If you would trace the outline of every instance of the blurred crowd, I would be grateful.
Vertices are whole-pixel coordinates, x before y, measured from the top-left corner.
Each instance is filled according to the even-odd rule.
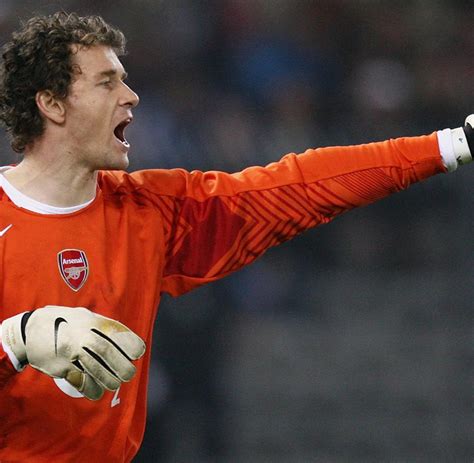
[[[188,462],[470,461],[474,450],[468,431],[471,419],[469,373],[473,353],[469,340],[469,323],[474,293],[472,282],[473,169],[468,167],[450,176],[442,176],[364,210],[356,211],[273,251],[252,266],[226,280],[162,304],[155,335],[154,367],[149,392],[149,422],[145,443],[137,461]],[[187,169],[237,171],[249,165],[264,165],[290,152],[300,152],[310,147],[359,143],[459,126],[474,107],[474,3],[470,0],[113,0],[55,0],[41,6],[33,0],[2,0],[0,7],[0,38],[3,43],[21,19],[62,9],[83,14],[99,14],[126,33],[129,53],[122,60],[130,76],[128,83],[142,98],[126,137],[131,143],[131,169],[183,167]],[[16,160],[4,135],[0,141],[0,159],[3,165]]]

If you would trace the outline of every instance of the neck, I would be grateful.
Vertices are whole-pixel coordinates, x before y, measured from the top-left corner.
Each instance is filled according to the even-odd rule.
[[[25,195],[37,201],[56,207],[70,207],[85,203],[96,196],[97,172],[91,171],[72,162],[73,157],[66,154],[55,156],[49,152],[36,149],[26,152],[23,160],[15,167],[5,172],[5,176],[12,185]]]

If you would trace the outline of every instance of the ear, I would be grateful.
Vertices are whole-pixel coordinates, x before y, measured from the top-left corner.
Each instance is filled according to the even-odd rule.
[[[35,97],[36,103],[42,116],[58,124],[62,124],[65,119],[66,108],[63,100],[59,99],[49,90],[38,91]]]

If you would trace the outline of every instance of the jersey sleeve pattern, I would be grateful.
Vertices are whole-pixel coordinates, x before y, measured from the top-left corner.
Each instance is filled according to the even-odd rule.
[[[363,145],[314,149],[299,155],[291,154],[265,167],[251,167],[235,174],[219,172],[187,172],[181,169],[162,171],[153,195],[153,202],[162,215],[165,232],[166,251],[162,290],[173,295],[179,295],[202,284],[216,280],[252,262],[269,248],[283,242],[308,229],[328,222],[345,211],[371,203],[393,193],[407,188],[413,183],[446,170],[442,163],[435,134],[428,136],[404,138]]]
[[[170,239],[166,254],[165,283],[169,280],[177,282],[184,278],[182,290],[186,290],[188,285],[217,279],[228,274],[253,261],[267,249],[288,240],[307,229],[328,221],[346,209],[354,206],[324,188],[301,184],[285,185],[265,190],[240,192],[234,196],[226,196],[212,197],[200,203],[192,198],[178,199],[162,198],[163,203],[172,201],[172,205],[166,204],[167,209],[175,209],[179,213],[168,218],[169,235]]]

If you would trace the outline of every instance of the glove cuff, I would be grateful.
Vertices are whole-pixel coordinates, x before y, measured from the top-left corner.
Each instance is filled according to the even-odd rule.
[[[454,152],[455,157],[459,166],[466,164],[472,161],[473,159],[469,146],[464,128],[460,126],[459,128],[451,129],[451,135]]]
[[[450,130],[453,152],[458,166],[472,162],[474,157],[474,133],[473,129],[474,123],[474,114],[470,114],[466,119],[464,127],[455,128]]]
[[[7,319],[3,321],[1,325],[2,335],[2,345],[5,352],[8,356],[11,362],[17,371],[22,371],[28,362],[27,359],[25,341],[25,332],[24,330],[26,322],[30,315],[30,312],[25,312]]]
[[[472,157],[474,158],[474,114],[472,114],[466,118],[465,124],[463,128]]]

